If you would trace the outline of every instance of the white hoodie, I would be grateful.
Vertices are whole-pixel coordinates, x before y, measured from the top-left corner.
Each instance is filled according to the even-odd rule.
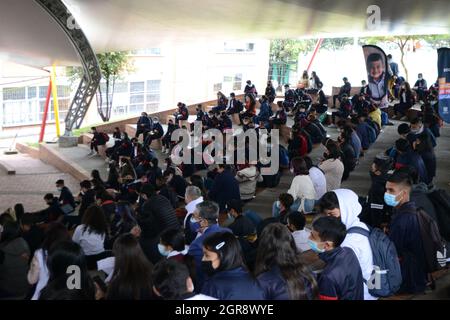
[[[347,230],[353,227],[360,227],[369,230],[366,224],[365,224],[359,220],[358,216],[361,212],[362,208],[358,200],[358,196],[353,191],[346,189],[336,189],[334,191],[338,199],[341,217],[341,221],[345,224]],[[353,233],[347,235],[341,246],[351,248],[357,256],[362,271],[363,279],[369,280],[373,270],[373,259],[371,247],[368,238],[362,235]],[[367,285],[364,283],[364,300],[375,300],[376,298],[369,294]]]

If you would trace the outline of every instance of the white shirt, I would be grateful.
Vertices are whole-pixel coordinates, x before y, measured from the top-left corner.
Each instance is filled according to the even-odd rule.
[[[303,230],[299,230],[292,232],[292,235],[296,244],[296,246],[299,252],[303,252],[311,249],[310,245],[308,244],[308,240],[311,232],[309,229],[305,228]]]
[[[288,193],[292,195],[294,200],[301,199],[301,204],[298,211],[304,210],[304,199],[314,200],[316,199],[316,195],[313,183],[309,175],[297,175],[293,179]]]
[[[35,291],[33,295],[31,300],[37,300],[39,299],[41,290],[46,286],[49,278],[49,274],[46,262],[46,260],[44,257],[44,253],[43,249],[38,249],[37,251],[36,249],[34,256],[36,259],[38,264],[39,270],[39,276]]]
[[[190,298],[184,299],[187,300],[219,300],[213,297],[202,294],[198,294]]]
[[[319,200],[327,191],[327,190],[326,178],[323,172],[318,168],[313,166],[314,167],[311,167],[309,171],[309,175],[313,183],[315,191],[316,191],[316,200]]]
[[[105,250],[104,248],[105,234],[99,234],[94,232],[90,232],[90,229],[88,228],[83,232],[85,225],[78,225],[73,234],[72,240],[77,243],[81,246],[86,256],[95,255],[104,252]]]
[[[114,272],[115,261],[115,257],[110,257],[97,261],[97,268],[99,271],[103,271],[108,275],[106,279],[105,278],[105,283],[111,282],[110,281]]]

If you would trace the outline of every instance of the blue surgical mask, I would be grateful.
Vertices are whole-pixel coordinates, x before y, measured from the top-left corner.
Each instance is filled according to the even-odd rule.
[[[167,257],[170,253],[170,251],[167,251],[164,245],[163,245],[159,243],[158,246],[159,253],[163,256]]]
[[[396,207],[399,203],[401,201],[396,200],[396,195],[392,194],[386,192],[384,195],[384,199],[385,203],[389,206]]]
[[[307,240],[308,244],[314,252],[318,253],[322,253],[325,252],[325,249],[322,249],[318,248],[317,243],[309,239]]]

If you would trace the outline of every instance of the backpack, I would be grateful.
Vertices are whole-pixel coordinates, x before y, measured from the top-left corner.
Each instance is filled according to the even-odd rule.
[[[306,136],[302,133],[298,136],[300,143],[300,144],[298,152],[298,156],[302,157],[308,154],[308,141]]]
[[[109,140],[110,139],[108,134],[104,132],[101,133],[101,134],[105,142],[108,142]]]
[[[426,265],[427,273],[431,273],[441,269],[441,267],[438,261],[438,252],[444,252],[444,248],[443,241],[440,234],[436,221],[421,208],[419,207],[416,212],[419,224]]]
[[[368,238],[372,250],[374,269],[369,280],[364,280],[368,286],[370,295],[378,297],[387,297],[393,295],[399,290],[402,283],[402,276],[397,251],[394,244],[383,231],[377,228],[372,228],[368,231],[360,227],[353,227],[347,230],[347,234],[355,233],[360,234]]]
[[[441,235],[445,240],[450,241],[450,194],[444,190],[440,189],[432,192],[428,194],[429,199],[430,199],[434,206],[437,218],[438,227]]]

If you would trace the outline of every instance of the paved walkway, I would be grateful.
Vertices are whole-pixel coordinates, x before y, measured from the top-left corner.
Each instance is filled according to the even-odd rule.
[[[78,192],[79,188],[78,182],[71,176],[61,172],[51,166],[45,164],[41,161],[32,158],[26,154],[8,155],[3,154],[4,149],[0,149],[0,160],[6,163],[16,170],[16,175],[7,175],[5,171],[0,168],[0,213],[13,206],[17,203],[22,203],[26,211],[30,212],[37,211],[46,207],[43,197],[47,193],[52,193],[57,194],[55,183],[57,179],[64,179],[67,186],[71,189],[73,193]]]

